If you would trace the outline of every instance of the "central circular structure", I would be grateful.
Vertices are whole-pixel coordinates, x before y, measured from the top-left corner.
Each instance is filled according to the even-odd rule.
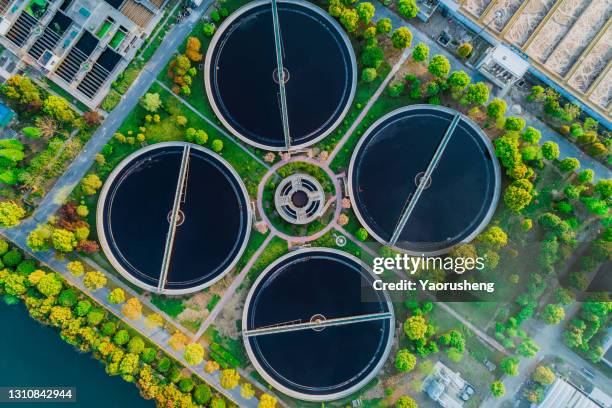
[[[372,286],[376,278],[357,258],[336,250],[317,248],[297,251],[283,256],[268,267],[256,280],[246,300],[242,323],[243,336],[247,353],[258,372],[268,383],[290,396],[309,401],[324,401],[338,399],[354,393],[372,379],[383,365],[389,353],[393,340],[394,326],[393,309],[386,292],[374,290]]]
[[[283,219],[290,223],[303,225],[311,222],[315,219],[320,216],[324,206],[325,194],[321,185],[318,180],[310,175],[300,173],[294,174],[282,180],[276,189],[274,198],[276,210]]]
[[[105,183],[99,198],[97,212],[97,231],[103,251],[115,269],[131,282],[144,289],[172,295],[191,293],[213,284],[234,266],[244,251],[250,231],[251,220],[246,189],[235,171],[218,155],[200,146],[179,142],[155,144],[139,150],[124,159],[112,172]]]
[[[355,94],[357,75],[355,57],[350,41],[339,24],[324,11],[310,3],[292,0],[278,1],[279,37],[275,35],[271,3],[266,0],[249,3],[235,12],[220,26],[207,51],[204,71],[207,96],[216,115],[233,134],[249,144],[269,150],[285,150],[286,146],[281,93],[286,94],[287,120],[292,148],[298,149],[314,143],[328,135],[342,120],[349,108]],[[283,69],[280,76],[276,52],[281,53]],[[281,78],[284,85],[284,92],[279,85]]]
[[[466,117],[451,109],[432,105],[413,105],[390,112],[373,124],[360,140],[353,154],[349,169],[349,191],[357,217],[373,237],[382,243],[411,254],[436,256],[448,252],[454,245],[472,240],[486,225],[494,213],[500,194],[500,168],[490,141],[478,126]]]

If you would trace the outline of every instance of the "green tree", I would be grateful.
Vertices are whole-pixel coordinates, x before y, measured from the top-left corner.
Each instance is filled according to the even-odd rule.
[[[527,126],[521,137],[526,142],[535,145],[538,143],[541,137],[541,132],[538,130],[530,126]]]
[[[505,374],[513,376],[517,376],[519,372],[519,360],[517,357],[509,356],[501,360],[500,365],[500,366],[502,370]]]
[[[382,63],[384,59],[384,54],[383,50],[379,47],[375,45],[371,45],[364,48],[361,54],[361,61],[364,66],[367,67],[378,69]]]
[[[188,364],[196,366],[202,363],[204,356],[204,350],[202,346],[198,343],[194,343],[186,345],[184,353],[184,357]]]
[[[197,386],[196,387],[194,393],[193,391],[193,396],[194,402],[195,402],[200,405],[204,405],[210,401],[212,394],[210,387],[206,384],[201,384]]]
[[[533,197],[531,193],[527,190],[517,185],[512,184],[507,187],[504,193],[504,202],[508,208],[517,213],[521,212],[527,205],[529,205]]]
[[[490,390],[493,396],[497,398],[501,397],[505,395],[505,388],[504,384],[500,381],[495,381],[491,383]]]
[[[42,133],[41,129],[40,129],[36,127],[23,127],[22,131],[25,137],[33,139],[38,139],[41,137]]]
[[[533,380],[543,385],[551,385],[555,380],[555,375],[553,371],[549,368],[541,365],[537,367],[532,376]]]
[[[418,340],[424,338],[428,328],[427,322],[425,321],[424,317],[419,315],[415,315],[408,318],[404,323],[403,330],[407,337],[411,340]]]
[[[464,91],[471,81],[471,77],[465,72],[461,70],[452,72],[447,81],[452,91],[456,94],[455,97],[457,97],[459,92]]]
[[[478,241],[487,244],[496,249],[500,249],[508,244],[508,237],[504,230],[498,226],[492,226],[479,235]]]
[[[407,396],[402,396],[397,399],[395,406],[397,408],[418,408],[417,404],[411,397]]]
[[[375,9],[372,3],[368,2],[361,2],[356,5],[355,8],[360,19],[362,23],[366,24],[370,23],[375,14]]]
[[[218,153],[222,151],[224,146],[222,140],[218,139],[216,139],[212,141],[211,146],[212,150]]]
[[[428,68],[429,72],[436,77],[440,78],[448,76],[449,72],[450,72],[451,66],[448,60],[445,56],[441,55],[435,55],[429,63]]]
[[[412,18],[416,17],[417,13],[418,13],[419,9],[416,3],[416,0],[398,0],[398,10],[401,15],[406,18]]]
[[[399,349],[396,355],[395,364],[398,371],[403,372],[408,372],[413,370],[416,364],[416,356],[408,351],[407,349]]]
[[[525,357],[534,357],[537,353],[539,350],[539,346],[532,340],[528,338],[529,339],[526,339],[518,346],[517,351],[520,354]]]
[[[0,201],[0,227],[8,228],[16,225],[26,216],[26,211],[14,201]]]
[[[575,302],[575,296],[570,290],[560,287],[556,290],[555,295],[555,297],[556,301],[563,305],[567,305],[571,304]]]
[[[412,34],[410,30],[406,27],[399,27],[393,32],[392,37],[392,43],[394,48],[399,49],[404,49],[410,47],[412,40]]]
[[[382,34],[389,34],[392,30],[392,23],[390,19],[388,18],[382,18],[377,21],[376,26],[377,33]]]
[[[490,118],[495,119],[499,119],[503,117],[505,113],[507,106],[504,100],[498,98],[494,98],[487,106],[487,114]]]
[[[140,100],[140,104],[146,111],[154,113],[157,112],[162,105],[162,102],[159,93],[153,93],[147,92]]]
[[[504,126],[505,130],[519,132],[525,127],[525,121],[523,118],[510,116],[511,117],[507,117]]]
[[[352,8],[345,8],[342,12],[340,16],[340,21],[346,30],[346,31],[350,33],[355,32],[358,26],[359,16],[356,10]]]
[[[56,296],[61,292],[62,288],[62,282],[58,278],[55,273],[47,273],[40,279],[36,287],[40,293],[47,297]]]
[[[417,44],[413,50],[412,55],[413,60],[417,62],[422,62],[427,60],[429,56],[429,47],[425,44],[421,42],[421,43]]]
[[[124,345],[128,343],[130,339],[130,337],[128,331],[124,329],[123,329],[116,332],[113,338],[113,342],[118,345]]]
[[[561,322],[565,317],[565,312],[563,308],[558,305],[554,304],[548,304],[543,310],[541,316],[544,321],[548,324],[557,324]]]
[[[585,169],[578,173],[578,181],[583,184],[588,183],[592,183],[593,181],[593,177],[595,177],[595,173],[593,170],[589,169]]]
[[[600,179],[595,186],[595,191],[600,195],[602,199],[609,199],[612,195],[612,179]]]
[[[74,232],[61,228],[57,228],[53,230],[51,238],[53,247],[56,250],[62,252],[69,252],[73,251],[77,244],[77,242]]]
[[[559,164],[559,169],[563,172],[567,173],[569,172],[573,172],[580,168],[580,162],[575,158],[568,157],[568,158],[563,159]]]
[[[43,111],[49,115],[53,117],[59,121],[65,123],[69,123],[73,121],[76,117],[74,111],[70,107],[68,103],[64,98],[57,96],[53,95],[49,95],[45,100],[43,104]]]
[[[462,102],[479,106],[484,105],[488,101],[489,97],[489,89],[484,82],[477,82],[479,83],[472,84],[468,86],[467,91],[464,97]]]
[[[120,304],[125,302],[126,298],[124,290],[120,288],[115,288],[109,293],[108,297],[108,301],[112,304]]]
[[[216,30],[216,28],[215,24],[211,22],[212,23],[208,23],[204,24],[203,31],[204,35],[209,38],[213,36]]]
[[[364,241],[368,238],[369,234],[368,233],[364,228],[359,228],[355,234],[355,235],[357,239],[363,242]]]
[[[99,189],[102,185],[102,181],[100,180],[99,176],[93,173],[90,173],[84,177],[81,181],[81,188],[84,194],[88,195],[92,195],[96,194]]]
[[[369,83],[373,82],[376,78],[377,77],[377,73],[376,69],[372,68],[364,68],[362,72],[362,74],[361,78],[364,83]]]
[[[557,143],[550,141],[546,141],[541,147],[541,151],[544,158],[548,160],[556,160],[559,156],[560,152],[559,147]]]
[[[457,51],[459,56],[463,58],[468,58],[471,54],[473,50],[473,47],[471,43],[465,42],[459,46]]]
[[[131,338],[128,344],[127,348],[129,352],[135,354],[139,354],[143,351],[145,347],[145,343],[143,339],[138,336],[134,336],[136,337]]]

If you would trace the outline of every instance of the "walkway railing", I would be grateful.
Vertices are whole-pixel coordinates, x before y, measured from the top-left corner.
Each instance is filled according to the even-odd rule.
[[[270,326],[261,328],[244,331],[242,333],[244,337],[249,337],[274,334],[312,329],[316,331],[322,330],[327,327],[338,326],[372,321],[390,319],[394,318],[392,312],[381,312],[377,313],[337,318],[316,320],[303,323],[286,324]]]

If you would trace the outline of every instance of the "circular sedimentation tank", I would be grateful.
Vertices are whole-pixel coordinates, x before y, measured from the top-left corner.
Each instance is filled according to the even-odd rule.
[[[500,169],[491,143],[481,129],[470,119],[451,109],[432,105],[412,105],[391,112],[374,123],[360,140],[352,156],[349,168],[349,191],[357,217],[372,236],[380,242],[411,254],[436,256],[447,252],[455,245],[472,240],[489,222],[495,210],[500,194]]]
[[[207,96],[218,118],[233,134],[249,144],[269,150],[286,150],[278,71],[277,50],[282,54],[283,74],[291,148],[298,149],[314,143],[328,135],[340,123],[350,107],[355,92],[357,76],[355,57],[350,41],[339,24],[324,11],[310,3],[292,0],[278,1],[279,36],[275,36],[271,3],[267,0],[251,2],[233,13],[220,27],[213,39],[206,55],[204,73]]]
[[[323,401],[341,398],[357,391],[376,375],[386,360],[392,344],[394,329],[393,309],[387,293],[371,288],[375,277],[357,258],[333,249],[315,248],[293,252],[278,259],[259,276],[248,295],[243,313],[242,328],[247,353],[259,374],[269,383],[287,395],[309,401]]]
[[[251,217],[246,190],[238,175],[223,158],[203,147],[183,142],[166,142],[152,145],[136,151],[121,162],[108,177],[101,192],[97,209],[97,233],[104,252],[116,270],[132,283],[144,289],[171,295],[191,293],[213,284],[235,265],[245,248],[250,233]]]

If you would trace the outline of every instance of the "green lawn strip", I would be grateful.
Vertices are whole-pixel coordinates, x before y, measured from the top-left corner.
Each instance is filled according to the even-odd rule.
[[[183,139],[184,129],[189,127],[193,127],[197,129],[203,129],[207,132],[209,137],[207,145],[209,146],[213,140],[220,139],[223,143],[223,149],[219,154],[227,160],[241,176],[252,198],[256,198],[258,183],[265,173],[266,169],[262,164],[256,161],[249,155],[245,151],[239,143],[233,139],[227,137],[211,126],[203,119],[176,98],[172,93],[167,91],[155,82],[149,91],[159,93],[166,106],[172,107],[176,110],[170,113],[179,114],[186,117],[188,121],[187,125],[183,128],[178,127],[174,122],[163,121],[157,126],[149,124],[147,131],[147,138],[151,131],[164,138],[179,140]]]
[[[151,299],[151,303],[170,316],[175,318],[184,311],[185,307],[181,298],[169,297],[166,296],[152,295]]]
[[[331,152],[352,125],[373,95],[391,70],[391,66],[385,61],[378,70],[378,76],[372,83],[365,83],[358,78],[356,92],[352,105],[341,124],[326,138],[316,145],[320,150]],[[358,73],[362,70],[358,68]]]
[[[83,112],[87,112],[90,110],[86,105],[75,98],[62,87],[51,80],[45,77],[45,82],[53,92],[74,104],[77,108]]]
[[[251,229],[250,237],[246,248],[242,256],[236,265],[236,270],[241,271],[259,248],[267,237],[268,233],[262,234],[255,230],[256,229]]]
[[[275,260],[288,252],[288,246],[286,241],[279,237],[274,236],[266,248],[255,262],[247,274],[247,278],[241,286],[241,288],[246,285],[247,287],[251,285],[263,270]]]
[[[347,140],[330,165],[330,167],[334,172],[347,171],[352,154],[360,138],[373,123],[384,115],[400,107],[412,104],[416,102],[406,97],[393,98],[389,97],[385,91],[380,96],[378,100],[371,107],[366,116]]]

